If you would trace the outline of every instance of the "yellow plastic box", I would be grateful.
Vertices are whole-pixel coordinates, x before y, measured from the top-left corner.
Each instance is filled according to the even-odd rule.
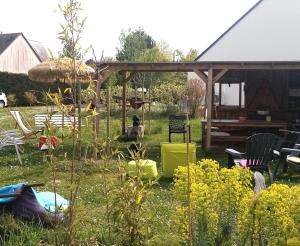
[[[141,160],[137,161],[133,160],[129,162],[128,163],[128,175],[132,177],[137,176],[139,170],[141,173],[142,178],[150,178],[148,179],[156,178],[158,174],[156,164],[156,162],[151,160]]]
[[[186,166],[187,164],[187,144],[185,143],[161,143],[161,163],[163,171],[163,176],[166,177],[173,177],[174,171],[178,166]],[[192,163],[196,163],[196,144],[194,143],[189,143],[189,162]]]

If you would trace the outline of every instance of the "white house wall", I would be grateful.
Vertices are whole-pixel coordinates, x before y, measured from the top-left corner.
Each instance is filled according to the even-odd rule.
[[[0,71],[4,71],[12,73],[22,73],[27,74],[28,70],[34,66],[40,63],[40,61],[31,48],[21,35],[16,38],[16,39],[0,56]]]
[[[198,61],[206,62],[213,61],[235,61],[239,62],[248,61],[300,61],[300,51],[299,47],[300,41],[300,34],[299,30],[300,24],[300,0],[263,0],[242,19],[234,26],[222,37],[213,44],[210,48],[200,55]]]

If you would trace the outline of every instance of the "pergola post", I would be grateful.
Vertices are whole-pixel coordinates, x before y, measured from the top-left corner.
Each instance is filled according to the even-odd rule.
[[[123,85],[122,98],[122,135],[124,135],[126,131],[126,112],[127,90],[127,82],[134,76],[136,72],[132,72],[127,75],[126,71],[122,70],[124,71],[121,71],[121,84]]]
[[[123,87],[122,94],[122,135],[125,135],[126,129],[126,99],[127,89],[126,72],[122,71],[121,74],[121,82]]]
[[[96,95],[95,100],[96,98],[95,105],[97,114],[95,120],[95,128],[97,139],[99,139],[100,125],[100,114],[99,116],[100,110],[100,90],[102,81],[102,77],[99,73],[98,77],[98,81],[96,83]]]
[[[111,140],[111,86],[109,85],[107,85],[107,139]]]
[[[207,90],[207,121],[206,128],[207,126],[206,133],[206,141],[205,146],[207,150],[210,150],[211,146],[211,125],[212,107],[212,95],[213,77],[213,69],[211,66],[208,70]]]
[[[100,126],[100,103],[101,105],[100,92],[101,86],[104,81],[109,78],[114,71],[109,69],[109,68],[108,66],[101,70],[103,71],[98,71],[98,79],[95,85],[96,87],[96,96],[94,97],[94,101],[96,108],[97,116],[96,114],[94,125],[95,123],[95,131],[97,138],[99,138]]]
[[[97,114],[93,121],[93,140],[94,144],[93,151],[93,157],[95,161],[97,158],[97,143],[99,138],[100,120],[100,116]],[[95,81],[96,93],[94,96],[94,103],[96,108],[96,112],[99,113],[100,111],[100,83],[101,79],[100,78],[101,76],[99,72],[98,74],[98,79],[99,80]]]

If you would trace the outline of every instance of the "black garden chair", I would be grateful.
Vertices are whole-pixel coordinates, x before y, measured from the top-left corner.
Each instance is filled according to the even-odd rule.
[[[251,136],[247,138],[246,143],[246,149],[245,153],[242,153],[233,149],[226,149],[225,151],[228,155],[228,166],[229,168],[233,166],[238,165],[250,168],[250,170],[255,171],[268,172],[271,184],[273,181],[273,176],[271,168],[271,163],[278,161],[280,156],[279,152],[282,142],[281,138],[273,134],[269,133],[259,133]]]
[[[182,133],[184,138],[184,142],[186,142],[186,133],[188,133],[189,138],[189,142],[191,142],[190,131],[190,126],[186,126],[186,116],[182,115],[170,115],[169,118],[169,142],[171,142],[171,134],[174,133]]]

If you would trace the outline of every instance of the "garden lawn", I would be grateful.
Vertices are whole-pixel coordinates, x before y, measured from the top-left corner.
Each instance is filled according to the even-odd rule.
[[[78,225],[76,232],[76,242],[81,245],[94,245],[95,241],[110,244],[107,228],[106,210],[109,197],[107,190],[114,187],[114,183],[118,182],[118,166],[115,161],[106,161],[96,162],[90,161],[92,150],[91,124],[84,122],[82,144],[87,150],[87,160],[81,163],[78,172],[81,176],[78,197],[78,208],[76,214]],[[22,154],[23,165],[19,164],[13,146],[0,150],[0,187],[19,182],[41,182],[46,184],[38,190],[53,191],[53,171],[48,162],[43,161],[43,154],[37,147],[37,139],[33,139],[26,141],[24,154]],[[171,191],[172,187],[172,180],[160,178],[157,183],[150,188],[151,194],[147,202],[147,206],[152,211],[150,215],[152,223],[152,239],[149,245],[176,245],[176,240],[173,236],[170,223],[170,219],[175,209],[176,203]],[[6,245],[53,245],[56,237],[59,242],[64,234],[63,228],[54,230],[49,228],[45,229],[37,225],[25,224],[8,216],[1,217],[0,226],[0,240]],[[160,142],[168,142],[168,115],[160,112],[154,112],[150,114],[151,124],[151,134],[149,134],[149,115],[145,115],[145,136],[142,140],[142,144],[146,146],[146,158],[157,161],[159,174],[161,176],[160,155]],[[67,174],[71,163],[65,157],[71,155],[71,137],[66,136],[62,145],[56,150],[55,173],[57,192],[68,199],[70,195],[70,174]],[[209,153],[204,153],[200,146],[200,136],[201,130],[200,119],[190,119],[192,141],[197,143],[197,159],[206,158],[212,158],[219,161],[222,165],[226,165],[226,158],[223,153],[223,149],[215,150]],[[45,107],[26,107],[12,109],[19,110],[26,120],[28,125],[34,127],[34,115],[47,112]],[[9,112],[10,108],[0,109],[0,126],[4,129],[15,129],[15,123]],[[121,130],[121,118],[119,112],[113,112],[111,125],[113,137],[117,137]],[[127,148],[131,142],[113,141],[113,148],[121,150],[128,157]],[[105,111],[101,115],[101,142],[105,139],[106,126]],[[298,182],[298,177],[291,180],[284,176],[279,182]],[[127,126],[131,124],[131,116],[136,112],[133,110],[128,112]],[[182,141],[182,134],[172,134],[174,141]]]

